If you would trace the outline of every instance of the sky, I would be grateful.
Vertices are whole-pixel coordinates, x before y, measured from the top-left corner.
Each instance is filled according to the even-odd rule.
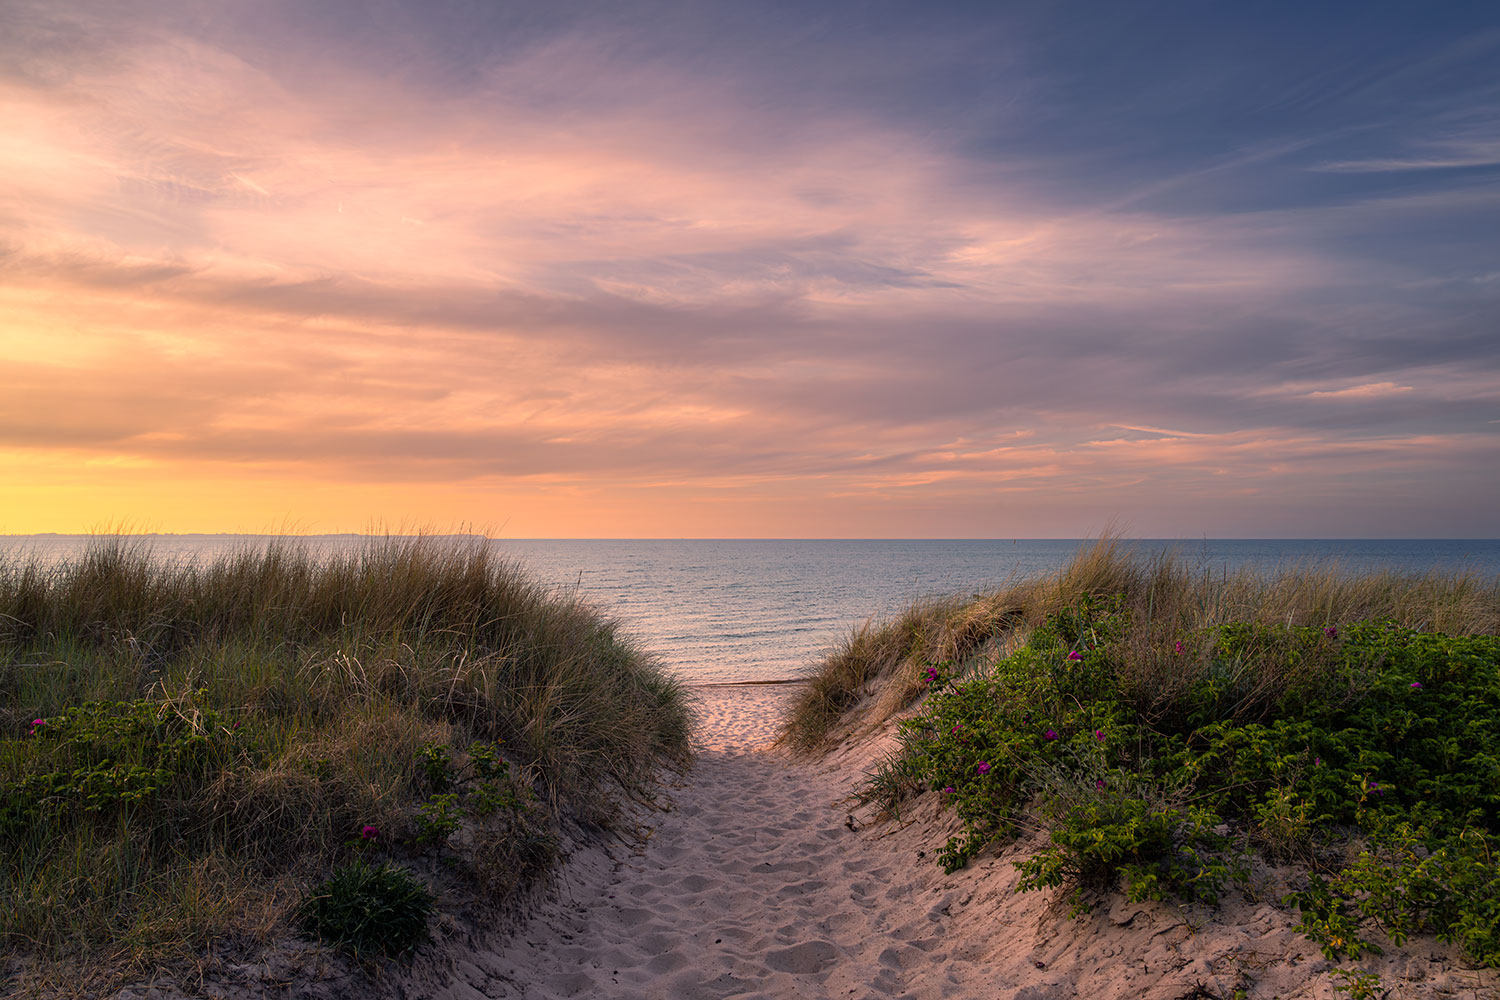
[[[0,28],[0,533],[98,530],[335,532],[383,527],[469,528],[510,537],[1084,537],[1109,527],[1144,537],[1500,537],[1500,9],[1491,3],[806,3],[354,0],[5,0]]]

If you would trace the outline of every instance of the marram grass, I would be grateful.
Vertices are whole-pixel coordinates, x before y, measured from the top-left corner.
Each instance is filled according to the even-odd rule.
[[[1167,711],[1191,679],[1176,660],[1163,657],[1157,638],[1170,633],[1199,631],[1232,622],[1318,627],[1338,621],[1390,621],[1404,628],[1467,635],[1500,633],[1500,580],[1484,580],[1465,574],[1351,573],[1330,562],[1296,566],[1268,574],[1247,570],[1231,573],[1198,570],[1169,553],[1134,554],[1117,538],[1107,537],[1086,546],[1057,574],[1024,580],[969,598],[940,598],[918,602],[894,620],[869,623],[852,633],[815,671],[788,715],[781,734],[782,743],[799,752],[815,752],[849,731],[877,726],[916,701],[926,690],[921,673],[927,664],[949,662],[960,672],[985,666],[1016,650],[1048,616],[1077,605],[1084,597],[1121,597],[1135,624],[1130,637],[1139,654],[1127,658],[1127,681],[1152,702],[1146,712]],[[1262,666],[1264,683],[1277,684],[1274,656]]]
[[[536,585],[478,541],[384,537],[352,553],[322,559],[288,541],[197,566],[161,562],[140,539],[104,535],[73,561],[51,567],[0,552],[0,940],[36,968],[86,957],[106,974],[169,963],[226,941],[250,948],[290,931],[292,911],[329,872],[357,856],[416,866],[452,849],[446,837],[463,824],[465,852],[443,866],[484,896],[515,888],[517,871],[536,875],[555,854],[550,830],[560,814],[608,823],[616,794],[644,790],[662,764],[685,760],[690,722],[678,683],[580,598]],[[430,762],[440,755],[446,774],[438,787]]]

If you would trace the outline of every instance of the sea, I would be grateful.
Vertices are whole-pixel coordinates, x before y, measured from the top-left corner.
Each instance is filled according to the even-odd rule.
[[[1015,581],[1055,572],[1090,542],[1064,539],[928,540],[490,540],[486,542],[535,579],[561,591],[578,593],[619,622],[623,631],[690,684],[785,681],[809,675],[831,649],[864,623],[893,617],[923,598],[970,595]],[[1484,582],[1500,581],[1500,540],[1319,540],[1131,539],[1120,544],[1146,553],[1167,549],[1199,573],[1270,572],[1293,567],[1333,565],[1348,572],[1393,571],[1404,574],[1467,573]],[[142,535],[158,558],[199,562],[270,542],[270,535]],[[0,556],[34,556],[44,563],[59,563],[82,552],[91,535],[0,535]],[[366,540],[357,534],[301,537],[314,551],[331,553],[358,547]]]

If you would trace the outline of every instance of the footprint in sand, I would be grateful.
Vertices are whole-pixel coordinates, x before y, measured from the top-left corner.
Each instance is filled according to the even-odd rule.
[[[838,959],[840,952],[830,941],[815,940],[768,953],[766,957],[766,965],[777,971],[799,974],[810,974],[820,972]]]

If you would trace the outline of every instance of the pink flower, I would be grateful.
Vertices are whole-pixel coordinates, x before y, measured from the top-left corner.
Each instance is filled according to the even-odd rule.
[[[1174,642],[1173,650],[1174,654],[1180,655],[1185,652],[1185,645],[1179,640]]]
[[[1058,739],[1058,735],[1055,730],[1049,728],[1045,734],[1045,739],[1049,740],[1049,741]]]
[[[944,787],[943,793],[948,794],[952,794],[956,792],[954,786],[949,785]]]
[[[1338,631],[1336,627],[1326,627],[1323,631],[1324,635],[1331,638],[1336,638],[1338,634]]]
[[[365,840],[374,840],[379,838],[379,833],[378,828],[372,825],[364,825],[361,830],[361,838]]]
[[[1411,689],[1418,690],[1422,689],[1423,686],[1420,681],[1413,681],[1409,686]]]
[[[1107,786],[1104,778],[1100,778],[1096,780],[1096,789],[1102,790]]]
[[[1105,738],[1103,731],[1097,728],[1095,731],[1096,740],[1103,742]]]
[[[950,732],[958,732],[962,727],[962,723],[955,723],[952,728]]]
[[[1071,661],[1075,661],[1082,660],[1082,654],[1075,650],[1069,652],[1066,658]]]
[[[991,765],[987,762],[980,762],[976,769],[978,774],[983,775],[988,774],[991,769]]]
[[[925,672],[925,676],[927,681],[931,682],[936,680],[938,675],[937,669],[933,666],[928,666]]]

